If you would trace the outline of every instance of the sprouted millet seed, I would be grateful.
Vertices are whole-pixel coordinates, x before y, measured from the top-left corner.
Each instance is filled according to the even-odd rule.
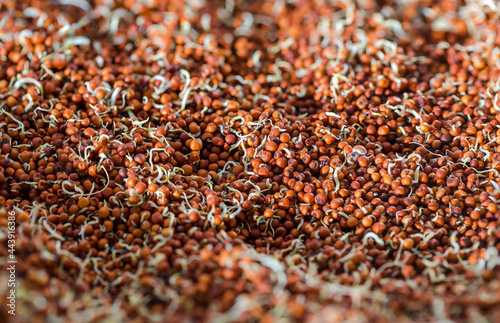
[[[0,212],[2,264],[7,260],[6,237],[8,211],[17,213],[17,315],[8,318],[18,322],[179,321],[249,322],[308,321],[494,321],[500,317],[499,235],[500,201],[500,52],[498,4],[492,1],[328,1],[104,1],[5,1],[0,4]],[[6,308],[2,302],[1,318],[7,319]],[[7,280],[6,271],[0,272],[1,281]]]

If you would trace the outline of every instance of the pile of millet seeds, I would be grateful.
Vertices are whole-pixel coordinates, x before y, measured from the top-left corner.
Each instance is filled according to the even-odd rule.
[[[8,213],[16,212],[16,316],[9,315],[4,296],[0,308],[1,322],[494,322],[500,318],[500,209],[500,5],[492,1],[412,0],[408,1],[294,0],[262,1],[61,0],[1,1],[0,7],[0,264],[6,268]],[[0,293],[6,296],[8,271],[0,270]]]

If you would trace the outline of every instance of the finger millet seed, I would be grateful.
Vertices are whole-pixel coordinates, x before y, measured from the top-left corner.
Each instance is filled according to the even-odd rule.
[[[17,315],[20,322],[63,320],[73,322],[85,314],[87,321],[112,320],[119,316],[126,321],[288,321],[362,321],[497,321],[500,279],[500,209],[500,50],[498,4],[491,1],[294,1],[17,1],[7,0],[0,4],[0,195],[1,261],[8,261],[9,212],[15,212]],[[8,279],[5,269],[0,277]]]

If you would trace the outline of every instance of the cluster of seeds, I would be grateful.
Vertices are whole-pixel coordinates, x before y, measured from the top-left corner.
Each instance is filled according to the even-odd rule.
[[[431,321],[435,320],[484,321],[499,317],[500,185],[500,8],[492,1],[353,1],[349,0],[327,1],[161,1],[97,0],[23,1],[7,0],[0,3],[0,256],[3,265],[8,255],[6,240],[8,212],[15,211],[17,224],[17,316],[17,322],[124,322],[186,321],[243,322]],[[0,291],[5,292],[8,271],[0,272]],[[9,315],[2,301],[0,318]]]

